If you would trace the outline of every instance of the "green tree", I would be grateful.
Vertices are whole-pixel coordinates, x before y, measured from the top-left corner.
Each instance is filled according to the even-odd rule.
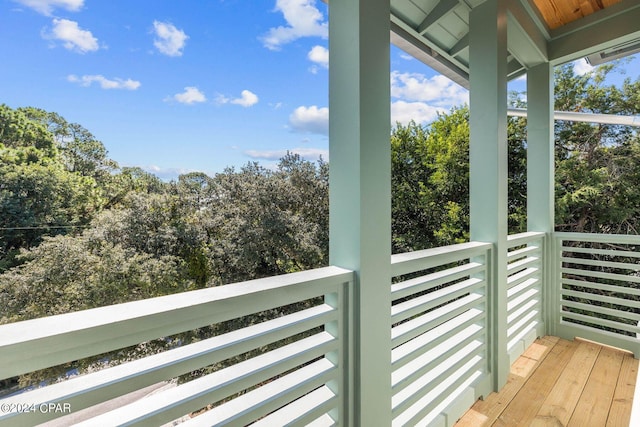
[[[87,225],[94,213],[99,209],[100,199],[95,180],[91,177],[80,175],[66,170],[61,162],[61,158],[52,134],[40,123],[32,120],[21,110],[13,110],[3,105],[0,109],[0,211],[0,272],[16,264],[15,256],[21,248],[29,248],[39,243],[43,235],[65,233],[75,228]]]
[[[21,254],[22,264],[0,275],[0,324],[41,317],[168,294],[183,290],[187,283],[181,275],[181,262],[177,258],[166,255],[158,258],[98,239],[90,231],[78,236],[65,236],[45,237],[42,244]]]
[[[468,238],[468,178],[469,174],[468,161],[469,133],[467,108],[453,109],[449,115],[441,115],[427,128],[412,122],[405,126],[397,124],[391,136],[392,168],[392,208],[393,252],[421,249],[464,241]]]
[[[556,161],[556,229],[563,231],[610,233],[637,233],[640,214],[639,194],[637,190],[639,138],[636,131],[627,126],[610,125],[557,121],[555,133]],[[640,79],[633,82],[627,78],[621,87],[606,83],[609,75],[619,70],[619,65],[614,63],[599,67],[584,75],[576,75],[570,64],[557,68],[555,74],[556,91],[555,108],[566,111],[626,115],[636,115],[640,113],[640,104],[638,94],[640,90]]]
[[[248,164],[238,172],[230,168],[213,178],[211,199],[204,219],[210,239],[211,260],[216,285],[302,270],[326,265],[328,252],[328,168],[321,160],[318,165],[305,161],[296,155],[290,154],[282,159],[276,171],[264,168],[255,163]]]
[[[38,123],[44,126],[52,135],[60,153],[62,162],[68,171],[91,177],[101,184],[109,180],[110,175],[118,168],[117,163],[109,158],[105,147],[93,134],[79,124],[66,122],[59,114],[32,107],[24,107],[17,110],[34,123]]]

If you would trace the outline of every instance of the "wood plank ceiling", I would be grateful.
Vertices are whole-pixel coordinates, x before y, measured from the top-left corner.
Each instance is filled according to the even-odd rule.
[[[548,26],[552,30],[579,19],[620,2],[622,0],[532,0],[542,15]]]

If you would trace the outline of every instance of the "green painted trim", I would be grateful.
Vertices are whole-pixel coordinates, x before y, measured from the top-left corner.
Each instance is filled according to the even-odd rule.
[[[474,241],[491,242],[494,248],[488,267],[488,284],[491,368],[494,381],[493,388],[498,391],[506,382],[509,371],[509,359],[507,351],[507,55],[507,9],[505,0],[488,0],[470,12],[470,176],[470,238]]]
[[[329,71],[330,165],[330,264],[347,266],[355,272],[353,329],[350,337],[353,342],[353,395],[349,406],[353,411],[353,426],[391,425],[391,356],[390,299],[391,215],[390,98],[389,70],[390,66],[390,0],[343,0],[330,3],[329,12],[330,29],[329,46],[331,67]]]

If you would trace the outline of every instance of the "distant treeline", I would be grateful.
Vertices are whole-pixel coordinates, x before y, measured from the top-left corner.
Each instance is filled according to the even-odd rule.
[[[310,162],[293,153],[283,157],[275,170],[252,163],[211,176],[194,172],[167,183],[141,169],[120,167],[110,159],[103,144],[81,125],[70,123],[57,114],[30,107],[13,109],[0,105],[0,324],[149,297],[324,266],[328,264],[328,165],[325,161]],[[392,160],[392,243],[394,253],[462,242],[468,239],[469,208],[468,161],[469,142],[468,109],[462,106],[442,115],[427,127],[413,123],[395,126],[391,136]],[[629,127],[557,121],[556,128],[556,222],[558,230],[637,234],[640,215],[640,145],[637,132]],[[581,77],[569,65],[556,69],[556,110],[632,115],[640,114],[640,81],[627,80],[619,86],[606,85],[607,75],[617,68],[609,64]],[[512,233],[526,229],[526,118],[509,118],[509,226]],[[517,94],[512,95],[511,104],[524,106]]]

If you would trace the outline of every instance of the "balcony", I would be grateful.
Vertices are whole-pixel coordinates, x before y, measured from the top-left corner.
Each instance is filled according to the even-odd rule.
[[[556,233],[554,227],[553,66],[640,40],[640,3],[629,0],[580,8],[552,29],[538,5],[551,6],[549,0],[424,0],[331,1],[329,93],[330,177],[330,267],[0,326],[0,378],[8,378],[159,340],[179,341],[182,333],[208,327],[219,332],[211,337],[112,367],[104,355],[102,369],[46,386],[1,399],[1,425],[33,425],[58,418],[78,425],[162,425],[180,419],[187,425],[235,425],[452,426],[481,397],[486,404],[503,401],[491,393],[512,385],[509,367],[528,363],[536,338],[550,335],[569,341],[579,337],[640,354],[638,298],[640,237],[632,236]],[[391,235],[389,39],[470,90],[470,243],[391,256]],[[527,233],[507,237],[507,81],[527,73]],[[143,398],[127,398],[81,414],[82,410],[153,385],[161,389]],[[547,356],[528,380],[550,378]],[[500,410],[495,425],[510,425],[501,418]]]
[[[214,337],[0,399],[0,425],[34,425],[60,417],[61,425],[161,425],[180,419],[184,425],[354,425],[353,395],[359,373],[355,368],[353,272],[336,266],[0,326],[0,378],[7,378],[210,325],[225,324],[224,329]],[[585,366],[599,365],[605,376],[620,371],[622,357],[597,358],[596,345],[559,341],[555,337],[536,338],[551,334],[570,341],[579,336],[640,354],[638,295],[640,236],[551,233],[524,233],[508,237],[508,289],[502,317],[495,314],[498,293],[490,286],[487,264],[495,254],[491,244],[474,242],[391,256],[392,278],[385,295],[391,321],[387,328],[389,342],[380,342],[379,351],[390,349],[390,375],[381,394],[392,396],[386,406],[394,426],[414,425],[451,426],[480,398],[484,398],[460,423],[471,426],[482,408],[507,406],[501,395],[491,394],[493,377],[500,368],[498,354],[508,353],[513,372],[503,392],[516,396],[515,385],[532,383],[539,400],[520,397],[518,411],[531,407],[534,414],[541,395],[580,396],[579,382],[590,387]],[[100,403],[156,384],[169,385],[146,397],[134,399],[102,414]],[[622,421],[611,425],[628,425],[631,405],[616,398],[610,407]],[[628,356],[624,376],[628,382],[625,397],[630,398],[638,361]],[[571,378],[566,388],[547,395],[542,389],[557,382],[552,375]],[[190,381],[176,382],[175,378],[208,366],[207,373]],[[252,317],[255,323],[232,322],[251,314],[273,313]],[[505,333],[506,349],[497,348],[497,334]],[[498,421],[514,412],[496,414]],[[504,317],[506,325],[495,322]]]

